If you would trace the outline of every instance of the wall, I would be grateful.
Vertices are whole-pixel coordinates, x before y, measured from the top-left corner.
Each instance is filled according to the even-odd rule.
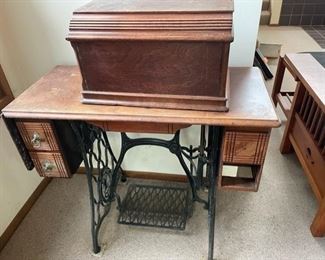
[[[270,25],[278,25],[279,23],[281,11],[282,5],[283,0],[271,0],[270,2],[271,16],[270,21]]]
[[[283,0],[283,2],[280,19],[279,24],[282,25],[325,25],[325,0],[294,0],[296,1],[288,0]]]
[[[230,55],[229,66],[239,67],[252,66],[253,64],[255,48],[260,18],[262,6],[262,0],[235,0],[234,3],[235,10],[234,17],[234,41],[231,45]]]
[[[14,1],[8,0],[0,0],[0,61],[15,96],[19,95],[26,88],[58,64],[75,64],[76,60],[71,47],[65,39],[67,32],[69,20],[74,9],[87,1],[83,0],[72,0],[68,1],[60,0],[46,0],[42,1],[32,0],[28,1],[18,0]],[[26,172],[2,122],[0,144],[1,149],[0,180],[1,195],[0,200],[0,235],[8,224],[36,187],[40,181],[36,174]],[[235,0],[234,30],[235,40],[231,46],[230,61],[230,66],[252,66],[262,0]],[[140,147],[127,154],[125,165],[132,170],[178,173],[182,172],[175,158],[166,151],[155,147]],[[183,144],[191,143],[195,145],[200,127],[191,127],[183,132],[181,140]],[[111,134],[114,148],[120,144],[117,134]],[[171,138],[166,135],[161,137]]]

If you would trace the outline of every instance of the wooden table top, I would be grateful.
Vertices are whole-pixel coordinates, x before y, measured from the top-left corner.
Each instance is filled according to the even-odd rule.
[[[294,71],[294,72],[299,78],[299,79],[308,90],[308,91],[313,97],[316,102],[324,109],[325,105],[325,69],[322,64],[318,62],[312,54],[308,53],[297,53],[293,54],[286,54],[284,58],[285,60],[290,66]]]
[[[279,126],[280,122],[275,112],[273,104],[267,92],[262,75],[258,68],[230,68],[230,101],[229,112],[213,112],[182,110],[162,109],[131,107],[81,104],[81,75],[77,66],[58,66],[30,87],[5,108],[2,111],[5,117],[10,118],[45,119],[74,120],[97,121],[149,122],[154,123],[169,123],[198,125],[202,124],[207,125],[240,126],[263,127],[270,128]]]

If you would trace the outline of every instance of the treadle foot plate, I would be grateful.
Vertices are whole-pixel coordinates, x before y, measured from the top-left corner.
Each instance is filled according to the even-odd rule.
[[[186,225],[186,220],[191,214],[192,207],[191,192],[188,187],[173,187],[131,184],[129,187],[126,195],[122,202],[120,210],[120,214],[118,219],[118,223],[121,224],[156,227],[185,230]]]

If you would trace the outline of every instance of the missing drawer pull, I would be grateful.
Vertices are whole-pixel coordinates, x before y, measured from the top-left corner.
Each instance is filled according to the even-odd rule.
[[[306,156],[309,161],[310,159],[311,164],[314,164],[315,163],[313,159],[312,158],[311,149],[308,147],[307,149]]]

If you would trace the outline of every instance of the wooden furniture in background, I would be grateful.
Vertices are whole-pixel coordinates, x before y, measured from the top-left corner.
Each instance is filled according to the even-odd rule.
[[[80,66],[83,79],[82,102],[86,103],[148,107],[219,111],[226,111],[229,91],[228,64],[230,43],[233,39],[232,26],[233,0],[221,0],[215,1],[205,0],[188,2],[187,0],[170,1],[162,0],[155,1],[143,0],[126,1],[114,0],[108,1],[94,0],[75,11],[70,23],[68,39],[74,49]]]
[[[311,226],[311,231],[314,236],[325,236],[325,131],[325,68],[318,60],[324,60],[325,54],[318,53],[314,54],[300,54],[287,54],[284,58],[280,58],[274,85],[272,97],[276,105],[277,101],[288,119],[280,148],[281,153],[288,153],[294,150],[302,166],[314,193],[320,203],[320,207]],[[294,93],[281,92],[281,87],[285,69],[288,69],[297,82],[297,86]]]
[[[2,108],[3,108],[13,100],[14,98],[11,90],[2,68],[0,64],[0,112]]]

